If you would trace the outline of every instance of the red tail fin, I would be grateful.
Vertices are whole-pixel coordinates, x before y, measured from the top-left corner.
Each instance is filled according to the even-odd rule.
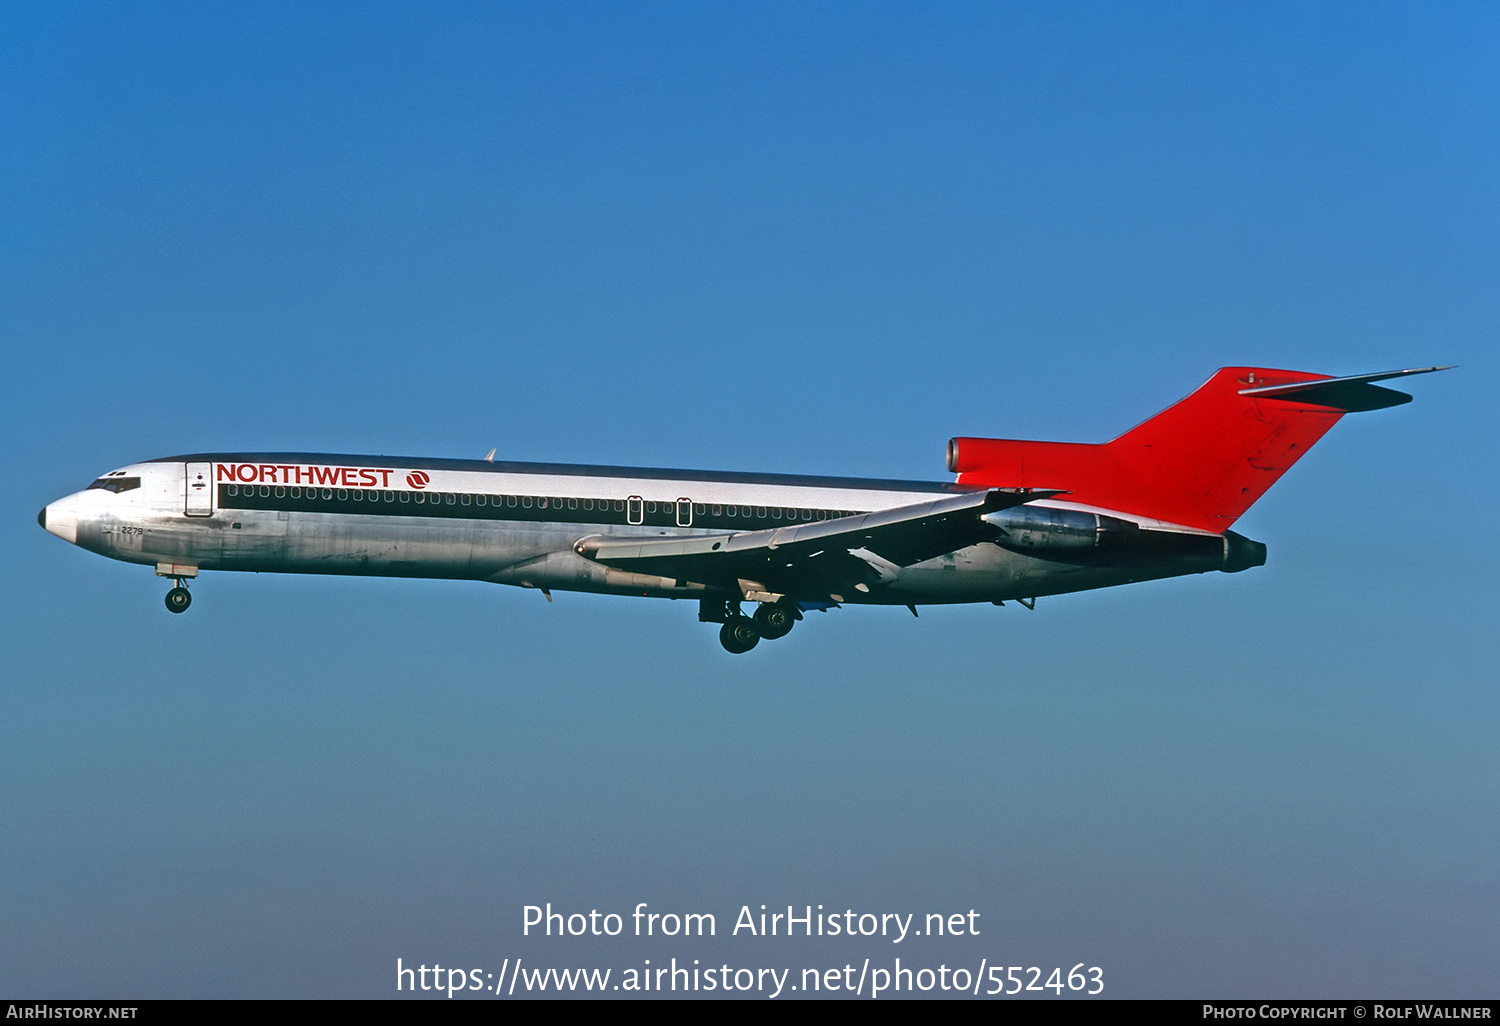
[[[1346,412],[1379,408],[1411,401],[1407,394],[1371,385],[1370,381],[1439,369],[1429,368],[1336,379],[1312,373],[1262,368],[1222,368],[1194,393],[1107,444],[1057,443],[958,437],[949,442],[949,469],[959,474],[959,483],[989,486],[1069,489],[1069,500],[1217,532],[1226,530]]]

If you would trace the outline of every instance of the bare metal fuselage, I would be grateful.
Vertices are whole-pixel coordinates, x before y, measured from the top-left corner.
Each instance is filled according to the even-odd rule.
[[[582,540],[690,538],[811,523],[905,506],[973,491],[954,484],[311,454],[203,454],[132,464],[47,507],[40,519],[49,531],[103,556],[156,567],[163,576],[191,576],[200,569],[481,580],[541,589],[680,598],[746,598],[723,584],[618,570],[579,554]],[[1056,499],[990,515],[998,540],[973,544],[900,568],[869,590],[792,596],[800,600],[893,604],[995,602],[1083,590],[1211,570],[1241,569],[1229,538],[1132,516],[1127,525],[1176,542],[1144,558],[1100,559],[1099,511]]]

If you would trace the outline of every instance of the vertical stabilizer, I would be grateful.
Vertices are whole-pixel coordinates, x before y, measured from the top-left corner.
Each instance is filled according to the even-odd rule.
[[[949,444],[949,469],[959,474],[959,483],[999,487],[1063,488],[1069,500],[1223,533],[1345,413],[1409,403],[1411,396],[1370,383],[1377,380],[1442,369],[1437,367],[1342,378],[1271,368],[1232,367],[1220,369],[1192,394],[1110,442],[1099,444],[1058,443],[976,438],[955,438]]]

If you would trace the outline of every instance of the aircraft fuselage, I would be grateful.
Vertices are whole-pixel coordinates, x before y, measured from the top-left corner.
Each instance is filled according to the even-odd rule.
[[[599,563],[579,553],[580,540],[689,538],[810,525],[984,490],[958,484],[431,459],[395,459],[354,455],[217,453],[170,457],[123,467],[47,507],[40,519],[49,531],[102,556],[158,567],[163,576],[192,576],[178,569],[335,574],[482,580],[541,589],[666,597],[746,598],[723,583],[633,572]],[[1231,567],[1227,537],[1129,516],[1140,529],[1165,532],[1182,544],[1151,559],[1100,560],[1098,511],[1056,499],[989,514],[997,540],[970,544],[894,570],[892,578],[869,590],[809,591],[791,596],[801,601],[897,604],[954,603],[1022,599]]]

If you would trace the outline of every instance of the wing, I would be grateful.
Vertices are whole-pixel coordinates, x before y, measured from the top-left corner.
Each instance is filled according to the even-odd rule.
[[[1061,490],[1000,488],[952,496],[923,503],[844,518],[750,532],[649,540],[618,540],[600,536],[581,539],[574,548],[581,556],[618,569],[735,590],[749,597],[754,593],[840,600],[842,592],[852,589],[864,592],[895,579],[901,568],[995,537],[998,530],[983,519],[986,514],[1059,494]]]

